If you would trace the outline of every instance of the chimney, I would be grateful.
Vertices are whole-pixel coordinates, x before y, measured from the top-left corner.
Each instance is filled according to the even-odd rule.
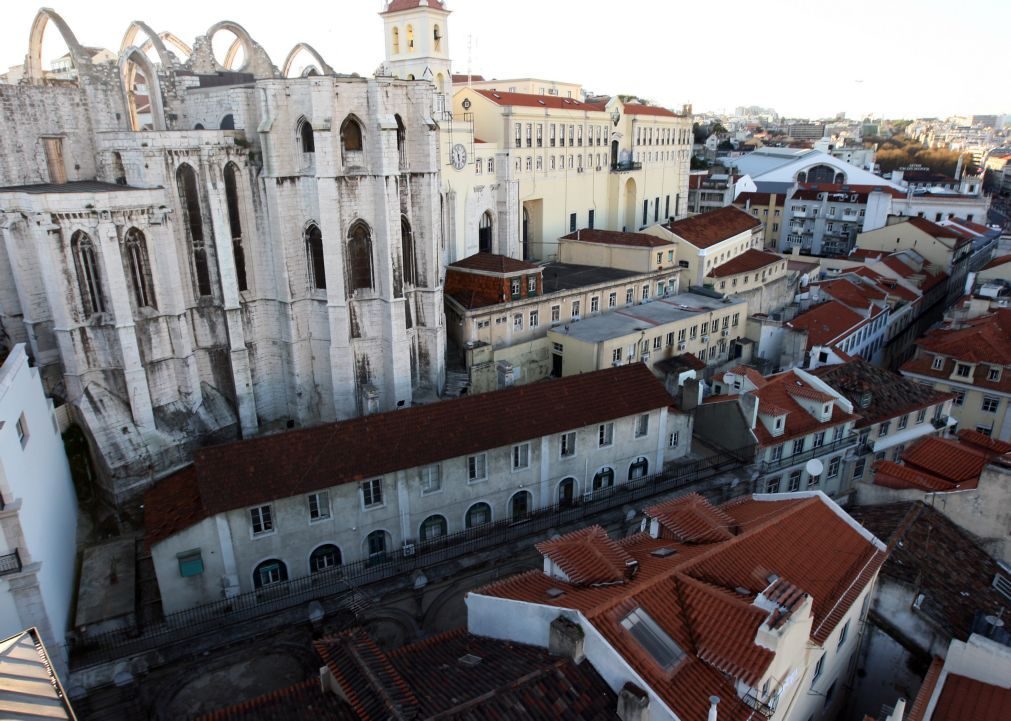
[[[580,625],[560,615],[549,625],[549,652],[554,655],[562,656],[572,659],[575,663],[579,663],[586,657],[583,650],[584,640],[584,632]]]
[[[717,721],[717,707],[720,700],[719,696],[712,695],[714,696],[710,696],[710,701],[711,705],[708,714],[708,721]]]
[[[649,721],[649,698],[647,693],[631,682],[626,682],[618,696],[616,714],[620,721]]]
[[[903,697],[897,700],[897,701],[891,714],[885,719],[882,721],[902,721],[905,714],[906,701]]]

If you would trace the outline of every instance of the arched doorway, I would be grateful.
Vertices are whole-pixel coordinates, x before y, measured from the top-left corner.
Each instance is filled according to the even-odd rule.
[[[386,555],[389,550],[391,541],[389,533],[383,530],[377,530],[370,533],[365,540],[367,558],[370,563],[380,563],[386,560]]]
[[[562,480],[558,487],[558,506],[561,508],[567,508],[575,505],[576,491],[576,479],[569,477]]]
[[[510,517],[514,520],[519,520],[529,515],[532,510],[532,494],[527,491],[520,491],[513,495],[510,501]]]
[[[492,248],[493,230],[494,222],[493,217],[490,211],[486,211],[482,216],[479,222],[479,252],[485,252],[492,253]]]
[[[649,464],[646,458],[640,456],[629,467],[628,480],[630,481],[646,477],[648,473]]]
[[[635,231],[638,227],[636,223],[637,195],[636,183],[633,178],[629,178],[626,182],[625,189],[625,212],[624,229],[629,232]]]
[[[490,506],[486,503],[480,502],[471,506],[466,513],[465,525],[467,529],[473,528],[490,522],[492,518]]]
[[[420,541],[430,541],[447,536],[447,521],[445,517],[441,515],[434,515],[425,519],[420,528]]]
[[[257,565],[254,571],[253,576],[254,588],[259,589],[288,581],[288,575],[286,565],[283,561],[276,559],[268,559]]]
[[[339,548],[335,545],[331,544],[324,544],[313,550],[309,557],[310,573],[316,573],[337,567],[342,564],[342,555]]]
[[[613,469],[609,467],[605,467],[598,471],[594,476],[592,483],[592,489],[594,492],[613,487],[615,474]]]

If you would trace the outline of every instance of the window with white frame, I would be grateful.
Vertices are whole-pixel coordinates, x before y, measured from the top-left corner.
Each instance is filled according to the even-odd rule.
[[[878,431],[878,437],[883,437],[888,435],[890,427],[890,421],[885,421],[880,423]]]
[[[575,455],[576,443],[576,432],[568,432],[560,435],[560,457],[571,457]]]
[[[959,377],[969,377],[971,374],[971,369],[969,365],[959,363],[956,367],[956,375]]]
[[[839,471],[841,463],[841,458],[837,456],[831,459],[828,466],[827,475],[828,478],[834,478],[838,476]]]
[[[789,479],[789,483],[788,492],[795,492],[799,491],[802,474],[801,470],[796,470],[790,473]]]
[[[613,439],[614,426],[613,422],[602,424],[598,426],[598,443],[599,447],[604,447],[612,445]]]
[[[847,620],[842,629],[840,633],[837,649],[841,650],[847,639],[850,622],[851,621]]]
[[[21,413],[15,425],[17,435],[19,443],[22,448],[25,448],[29,439],[29,434],[27,421],[24,413]]]
[[[580,301],[576,300],[571,302],[571,318],[574,320],[578,320],[580,317]]]
[[[518,313],[514,315],[514,330],[523,330],[523,313]]]
[[[814,673],[812,679],[812,686],[818,681],[822,674],[824,669],[825,654],[823,653],[819,658],[816,664],[814,669]]]
[[[995,382],[1000,380],[1001,374],[1001,368],[997,367],[990,367],[988,370],[988,381]]]
[[[634,300],[634,289],[629,287],[626,291],[626,304],[632,304]]]
[[[793,441],[792,454],[795,455],[803,452],[805,447],[805,438],[800,438]]]
[[[608,308],[612,308],[616,307],[616,300],[617,296],[616,292],[611,292],[608,297]]]
[[[513,446],[512,457],[512,470],[521,470],[529,467],[530,445],[529,443],[518,444]]]
[[[560,319],[560,305],[552,305],[551,308],[551,322],[558,322]]]
[[[660,350],[662,346],[662,336],[656,336],[653,340],[653,350]]]
[[[441,490],[441,468],[440,464],[434,464],[425,466],[420,469],[420,482],[422,495],[426,494],[436,492]]]
[[[595,296],[591,298],[591,313],[595,313],[599,311],[599,297]]]
[[[364,508],[376,507],[383,505],[383,491],[381,478],[376,478],[361,483],[361,489]]]
[[[307,498],[310,521],[319,521],[331,518],[331,512],[328,491],[320,491],[308,495]]]
[[[782,459],[784,446],[782,444],[772,447],[769,452],[770,461],[778,461]]]
[[[933,370],[942,370],[944,363],[944,356],[934,356],[931,366]]]
[[[527,277],[527,282],[528,292],[535,293],[537,289],[537,276],[533,275]]]
[[[866,463],[866,457],[861,457],[856,460],[853,469],[853,479],[859,479],[863,477]]]
[[[964,391],[955,390],[953,393],[954,394],[953,403],[954,406],[962,406],[964,403],[965,395]]]
[[[539,313],[536,309],[529,312],[529,327],[534,328],[538,327],[539,323]]]
[[[897,425],[897,429],[900,430],[904,429],[908,426],[909,416],[907,413],[899,418]]]
[[[274,529],[272,517],[272,509],[269,504],[251,508],[250,513],[252,533],[255,536],[271,533]]]
[[[648,433],[649,423],[649,414],[641,414],[636,418],[635,427],[635,438],[645,437]]]
[[[922,424],[925,420],[927,409],[920,409],[917,414],[916,419],[916,424]]]
[[[468,482],[484,480],[487,478],[486,460],[486,454],[483,453],[469,456],[467,460],[468,472]]]
[[[668,443],[668,448],[676,448],[679,443],[679,432],[674,432],[669,434]]]
[[[820,447],[824,445],[825,435],[825,431],[821,431],[814,434],[813,441],[813,447],[816,448]]]
[[[1000,402],[998,397],[988,396],[984,396],[981,407],[983,412],[990,413],[996,413]]]

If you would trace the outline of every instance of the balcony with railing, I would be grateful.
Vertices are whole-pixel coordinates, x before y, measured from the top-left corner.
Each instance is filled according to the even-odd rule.
[[[779,698],[778,694],[772,695],[764,702],[756,690],[752,689],[742,698],[743,702],[750,708],[765,717],[770,718],[774,715]]]
[[[0,555],[0,576],[19,573],[23,568],[19,553],[16,549],[11,553]]]
[[[856,445],[858,438],[858,433],[851,433],[838,440],[820,445],[799,453],[788,455],[784,455],[779,459],[763,461],[760,465],[761,473],[767,473],[797,464]]]
[[[626,172],[638,170],[642,168],[642,162],[624,161],[620,161],[610,165],[611,172]]]

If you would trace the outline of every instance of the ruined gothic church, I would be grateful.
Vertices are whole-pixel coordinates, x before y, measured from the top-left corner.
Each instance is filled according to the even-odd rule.
[[[440,270],[446,260],[439,181],[438,88],[429,82],[337,75],[311,47],[295,46],[314,59],[301,76],[289,77],[292,55],[279,71],[259,45],[235,23],[218,23],[188,49],[176,37],[133,22],[116,62],[95,62],[59,15],[43,9],[35,20],[23,76],[17,84],[0,84],[0,320],[6,344],[26,342],[52,396],[66,403],[89,437],[104,493],[119,503],[187,460],[196,445],[405,406],[438,396],[444,383],[445,328]],[[42,69],[41,45],[47,26],[66,40],[74,70],[68,79]],[[211,43],[215,33],[228,30],[237,38],[224,63],[215,59]]]

